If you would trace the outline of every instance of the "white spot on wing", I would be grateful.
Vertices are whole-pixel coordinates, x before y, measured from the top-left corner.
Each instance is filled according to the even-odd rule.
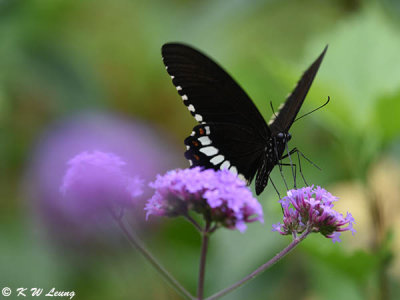
[[[247,184],[247,181],[245,177],[243,176],[245,175],[239,174],[238,173],[238,178],[246,182]]]
[[[173,79],[176,77],[172,75],[170,76],[172,80]]]
[[[199,138],[198,139],[203,146],[210,145],[212,143],[209,137],[207,136],[203,136]]]
[[[271,116],[270,122],[269,120],[268,125],[271,125],[275,120],[276,119],[274,115],[272,118]]]
[[[189,162],[190,166],[193,166],[193,163],[190,159]]]
[[[195,109],[193,105],[191,103],[188,107],[188,110],[192,112],[195,112]]]
[[[217,165],[221,163],[223,160],[224,162],[225,157],[222,155],[218,155],[214,157],[209,161],[214,165]]]
[[[186,150],[189,150],[190,148],[191,147],[186,145]]]
[[[203,117],[201,115],[197,114],[194,116],[197,121],[199,122],[203,121]]]
[[[208,156],[213,156],[217,154],[218,153],[218,149],[212,146],[209,146],[207,147],[200,148],[200,150],[198,150]]]
[[[235,166],[232,166],[232,168],[231,166],[229,170],[234,174],[237,175],[238,173],[238,171],[236,167]]]
[[[278,108],[278,111],[274,114],[272,116],[268,123],[268,125],[271,125],[275,120],[277,116],[278,118],[281,109],[282,109],[285,104],[285,102],[283,102],[283,104],[282,102]],[[286,98],[288,98],[291,94],[290,92]]]
[[[205,126],[204,128],[206,132],[206,135],[209,135],[210,133],[210,127],[209,126]]]
[[[193,130],[191,134],[189,135],[194,136],[195,136],[195,132]]]
[[[176,86],[177,91],[183,90],[182,89],[182,87],[180,86]]]
[[[182,96],[182,100],[185,100],[183,101],[187,100],[188,100],[188,99],[187,95],[184,95]]]
[[[230,163],[227,159],[226,161],[224,161],[220,167],[221,170],[228,169],[230,167]]]

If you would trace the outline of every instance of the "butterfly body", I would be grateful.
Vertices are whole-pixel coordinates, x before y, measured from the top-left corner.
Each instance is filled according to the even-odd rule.
[[[268,183],[269,176],[274,167],[278,164],[284,152],[286,144],[291,138],[291,135],[288,133],[279,133],[278,135],[273,137],[269,138],[264,149],[263,158],[259,167],[257,171],[256,182],[255,180],[256,193],[259,194],[264,190]]]
[[[326,49],[304,74],[278,113],[273,118],[268,125],[251,100],[240,86],[219,66],[205,55],[189,46],[176,43],[169,43],[162,46],[162,54],[164,63],[173,83],[186,106],[199,125],[195,126],[190,136],[185,139],[186,150],[185,155],[192,166],[199,166],[216,169],[227,169],[239,175],[249,183],[256,177],[256,191],[257,195],[261,193],[267,185],[270,172],[280,161],[291,137],[288,132],[300,108],[309,89],[325,53]]]

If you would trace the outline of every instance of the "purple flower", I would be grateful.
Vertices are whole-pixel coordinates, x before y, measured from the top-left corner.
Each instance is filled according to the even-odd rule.
[[[274,224],[272,230],[284,235],[294,234],[295,235],[303,232],[307,229],[313,232],[319,232],[328,238],[331,238],[333,242],[340,242],[340,232],[350,230],[354,235],[355,231],[353,227],[354,219],[350,213],[347,213],[346,217],[339,213],[333,210],[333,202],[338,199],[322,188],[318,186],[315,188],[313,186],[296,189],[292,189],[287,192],[287,196],[280,200],[284,213],[283,223]]]
[[[51,241],[67,245],[75,251],[77,246],[82,247],[78,250],[91,248],[91,243],[100,241],[106,245],[112,245],[109,241],[114,239],[117,234],[114,221],[107,216],[95,215],[91,218],[78,217],[73,213],[79,211],[78,201],[66,201],[60,191],[61,186],[68,167],[66,163],[77,154],[87,151],[91,153],[97,151],[115,154],[127,163],[121,167],[125,173],[132,177],[137,176],[146,181],[152,180],[157,174],[170,169],[179,161],[179,153],[167,138],[165,132],[145,122],[133,119],[123,118],[117,115],[94,112],[90,113],[85,112],[77,115],[73,115],[50,124],[44,132],[38,139],[34,148],[29,156],[30,160],[26,170],[22,188],[31,214],[44,234],[48,235]],[[142,195],[134,199],[138,209],[125,211],[126,216],[135,220],[137,230],[144,229],[144,217],[141,209],[144,205],[146,200],[152,196],[152,189],[144,189]],[[92,207],[90,203],[84,202],[88,210]],[[155,224],[145,224],[147,228]]]
[[[142,181],[137,177],[131,178],[122,168],[127,164],[114,154],[97,151],[91,152],[82,152],[71,159],[68,163],[68,169],[64,177],[60,190],[66,201],[71,201],[71,207],[79,214],[83,213],[85,214],[95,212],[101,209],[118,206],[125,208],[131,206],[134,202],[134,198],[142,194]]]
[[[163,176],[158,175],[155,182],[150,183],[150,187],[154,188],[156,191],[154,195],[147,203],[145,210],[148,212],[146,216],[153,215],[173,217],[183,215],[187,215],[190,210],[192,210],[203,215],[206,220],[231,229],[237,229],[243,233],[246,229],[246,223],[257,221],[263,222],[263,214],[261,205],[252,195],[251,191],[246,187],[245,183],[236,176],[227,170],[217,171],[209,169],[203,170],[198,167],[190,169],[176,170],[169,171]]]

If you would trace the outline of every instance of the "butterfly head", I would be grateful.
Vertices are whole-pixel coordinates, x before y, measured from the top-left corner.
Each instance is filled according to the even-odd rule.
[[[276,136],[277,139],[284,144],[291,140],[291,134],[287,132],[279,132]]]

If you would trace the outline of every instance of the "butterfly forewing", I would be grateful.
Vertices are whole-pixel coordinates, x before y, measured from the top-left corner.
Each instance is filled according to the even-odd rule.
[[[265,138],[269,136],[269,129],[263,118],[251,100],[239,85],[219,66],[209,58],[198,51],[188,46],[174,43],[163,44],[162,51],[163,60],[168,72],[172,78],[173,83],[178,91],[188,109],[198,122],[215,122],[231,123],[252,129],[252,134],[256,134],[261,138]]]
[[[276,117],[274,115],[269,123],[269,124],[272,135],[276,134],[280,132],[288,132],[296,117],[300,109],[309,90],[318,70],[326,52],[328,47],[327,45],[320,55],[313,63],[303,74],[292,93],[289,95],[277,114]]]

